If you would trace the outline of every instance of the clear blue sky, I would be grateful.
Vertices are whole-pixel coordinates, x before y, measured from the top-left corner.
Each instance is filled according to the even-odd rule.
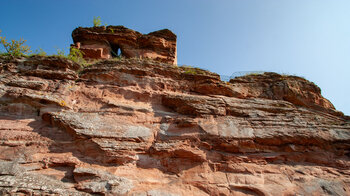
[[[311,81],[315,82],[322,90],[322,94],[332,102],[338,110],[350,116],[350,10],[350,0],[344,0],[237,0],[178,0],[174,1],[158,0],[58,0],[36,0],[28,1],[2,0],[0,16],[2,20],[0,27],[3,35],[10,39],[18,39],[22,36],[33,49],[40,47],[49,53],[55,53],[55,47],[67,50],[72,41],[71,36],[72,30],[79,26],[92,26],[93,16],[100,16],[103,23],[110,25],[123,25],[143,33],[147,33],[164,28],[168,28],[178,35],[178,63],[200,67],[225,75],[230,75],[234,72],[241,71],[273,71],[302,76]]]

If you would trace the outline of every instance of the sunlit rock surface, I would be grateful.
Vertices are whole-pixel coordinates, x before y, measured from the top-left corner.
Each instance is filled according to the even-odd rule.
[[[177,37],[174,33],[167,29],[157,31],[147,34],[143,34],[123,26],[109,26],[103,27],[93,27],[85,28],[81,27],[77,28],[72,32],[72,36],[74,43],[73,47],[75,47],[82,51],[85,58],[96,59],[110,59],[114,57],[133,58],[146,58],[161,62],[173,64],[177,64],[177,58],[176,41]]]
[[[52,57],[32,57],[9,61],[0,58],[0,193],[5,195],[153,195],[292,195],[350,195],[350,122],[348,117],[335,110],[331,103],[321,95],[319,87],[304,79],[293,76],[283,76],[272,73],[245,76],[223,83],[217,74],[197,69],[150,61],[132,60],[105,60],[84,68],[68,60]]]

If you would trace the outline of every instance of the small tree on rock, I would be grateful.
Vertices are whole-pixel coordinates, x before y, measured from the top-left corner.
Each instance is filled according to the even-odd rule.
[[[31,52],[30,47],[26,45],[25,44],[26,40],[23,40],[23,38],[20,38],[20,40],[11,40],[9,43],[6,39],[6,37],[0,36],[0,42],[4,47],[8,55],[13,58],[18,57],[24,56],[25,55]],[[1,34],[1,29],[0,32]]]

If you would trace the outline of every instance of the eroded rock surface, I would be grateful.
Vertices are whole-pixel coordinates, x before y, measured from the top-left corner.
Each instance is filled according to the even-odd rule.
[[[83,52],[85,58],[100,59],[108,59],[121,56],[125,58],[147,58],[162,62],[173,64],[177,64],[176,35],[168,29],[164,29],[146,34],[142,34],[136,31],[127,28],[123,26],[108,26],[106,27],[96,27],[86,28],[80,27],[75,29],[72,33],[72,37],[74,42],[74,46]]]
[[[0,58],[0,191],[4,195],[174,195],[350,195],[350,122],[348,117],[335,110],[331,103],[320,95],[320,89],[312,83],[301,78],[270,73],[237,78],[227,83],[221,81],[219,75],[202,70],[140,60],[105,60],[83,69],[68,60],[51,57],[32,57],[9,61]]]

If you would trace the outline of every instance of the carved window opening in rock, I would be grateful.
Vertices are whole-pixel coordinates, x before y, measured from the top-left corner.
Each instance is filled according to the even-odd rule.
[[[123,56],[122,51],[119,45],[114,44],[112,45],[111,46],[111,54],[113,58],[123,57],[121,56]]]

